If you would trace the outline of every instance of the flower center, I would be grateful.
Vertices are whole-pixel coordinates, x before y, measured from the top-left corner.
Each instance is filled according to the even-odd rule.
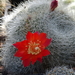
[[[36,55],[40,53],[41,51],[39,43],[36,43],[31,41],[29,44],[28,50],[28,54]]]

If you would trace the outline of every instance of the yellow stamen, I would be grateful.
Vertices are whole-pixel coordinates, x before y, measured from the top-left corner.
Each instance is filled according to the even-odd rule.
[[[40,53],[41,51],[39,43],[33,42],[31,41],[29,44],[28,50],[28,54],[36,55]]]

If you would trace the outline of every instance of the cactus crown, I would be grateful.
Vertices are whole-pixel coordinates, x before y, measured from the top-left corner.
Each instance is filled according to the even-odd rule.
[[[42,72],[41,70],[43,70],[44,73],[44,69],[53,67],[53,66],[65,63],[68,63],[68,60],[66,59],[70,59],[70,64],[75,63],[75,61],[73,61],[69,58],[71,54],[71,53],[75,52],[75,50],[74,46],[75,46],[73,38],[74,40],[75,36],[75,23],[73,19],[74,18],[71,18],[69,14],[71,14],[66,12],[70,9],[67,9],[63,6],[62,5],[60,2],[59,5],[56,9],[56,10],[52,12],[51,10],[50,12],[50,6],[51,0],[29,0],[29,1],[19,5],[11,14],[10,12],[10,15],[5,16],[4,19],[3,25],[5,25],[7,30],[7,40],[5,46],[4,48],[3,46],[3,52],[2,50],[3,56],[3,64],[6,68],[9,71],[7,72],[11,72],[16,73],[13,75],[19,74],[17,73],[22,73],[24,74],[28,72],[32,72],[37,69],[38,70]],[[45,57],[42,64],[37,63],[34,65],[30,65],[32,66],[27,67],[24,68],[20,60],[18,60],[20,59],[13,56],[16,51],[16,49],[11,45],[14,43],[21,41],[25,39],[25,35],[26,35],[28,31],[34,32],[38,31],[39,32],[45,32],[48,36],[48,37],[53,39],[53,41],[51,45],[48,50],[50,50],[52,54],[52,55],[46,58]],[[73,13],[72,17],[74,15]],[[39,66],[41,67],[38,67]],[[32,67],[32,70],[31,68]],[[42,68],[43,67],[45,68]]]

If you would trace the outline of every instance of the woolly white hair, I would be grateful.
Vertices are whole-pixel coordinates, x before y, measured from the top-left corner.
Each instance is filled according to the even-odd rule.
[[[45,72],[47,73],[43,75],[75,75],[75,73],[72,68],[70,69],[66,66],[57,66],[59,67],[55,67],[49,71]]]
[[[43,72],[46,68],[50,68],[56,65],[65,64],[75,64],[74,58],[71,54],[75,52],[75,22],[73,16],[75,16],[75,14],[70,10],[69,12],[69,8],[66,7],[62,5],[61,1],[59,1],[59,6],[53,11],[50,10],[50,6],[51,0],[29,0],[29,1],[22,3],[15,9],[9,14],[11,15],[4,16],[4,20],[3,25],[5,25],[7,30],[7,38],[5,46],[3,48],[3,52],[2,50],[3,56],[3,64],[10,75],[17,75],[21,74],[21,75],[30,73],[34,73],[34,71]],[[47,57],[44,57],[43,61],[42,63],[36,62],[35,64],[28,67],[23,67],[22,63],[19,58],[15,57],[14,56],[14,52],[15,54],[16,50],[13,46],[12,44],[23,40],[25,39],[25,35],[26,35],[28,31],[34,32],[38,31],[39,32],[45,32],[48,36],[48,38],[52,38],[53,39],[51,45],[47,49],[51,51],[51,55]],[[73,13],[68,13],[71,11]],[[72,15],[72,16],[69,15],[73,14]]]

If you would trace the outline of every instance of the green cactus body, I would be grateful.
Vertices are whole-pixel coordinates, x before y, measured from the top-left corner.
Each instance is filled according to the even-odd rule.
[[[48,68],[50,68],[57,65],[68,64],[75,64],[75,61],[73,55],[75,52],[75,24],[74,19],[74,14],[72,14],[73,17],[70,17],[70,13],[66,11],[70,11],[66,8],[65,9],[59,1],[59,6],[53,11],[54,12],[50,11],[50,6],[51,0],[31,0],[29,1],[19,5],[10,15],[5,16],[4,19],[3,25],[7,26],[6,27],[7,33],[7,38],[5,46],[4,45],[2,53],[3,55],[3,64],[10,75],[22,75],[30,73],[39,72],[37,73],[43,72]],[[14,54],[17,50],[12,44],[23,40],[27,37],[24,35],[26,35],[28,31],[34,32],[38,31],[39,32],[43,32],[47,34],[48,36],[48,38],[52,38],[53,39],[51,45],[47,49],[51,51],[51,55],[48,56],[43,58],[43,62],[41,63],[37,62],[33,65],[27,67],[23,67],[22,63],[19,58],[15,57],[14,58]]]
[[[45,75],[75,75],[75,71],[74,73],[73,69],[69,69],[65,66],[58,66],[60,67],[56,67],[52,69],[49,71],[47,71]]]

